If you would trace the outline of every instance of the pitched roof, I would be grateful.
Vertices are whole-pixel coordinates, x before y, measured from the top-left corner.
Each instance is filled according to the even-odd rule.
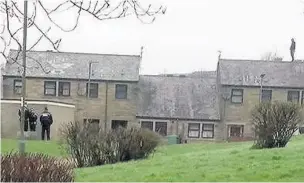
[[[92,63],[92,74],[91,79],[102,80],[109,80],[132,81],[138,81],[139,78],[140,56],[134,55],[119,55],[101,54],[79,53],[60,52],[44,51],[31,51],[27,53],[27,76],[34,77],[49,77],[58,78],[81,79],[88,79],[89,63],[90,61],[98,63]],[[20,54],[18,61],[18,63],[12,64],[6,64],[5,72],[4,75],[20,76],[22,72],[20,72],[22,60],[22,55]],[[10,58],[17,54],[17,50],[10,50]]]
[[[204,78],[185,76],[187,77],[149,76],[140,76],[139,85],[140,93],[139,91],[138,102],[137,116],[146,117],[156,117],[171,118],[188,119],[211,120],[219,120],[219,103],[216,90],[216,75],[214,71],[214,74]]]
[[[233,60],[223,59],[219,61],[220,82],[224,85],[230,85],[253,86],[260,86],[260,75],[265,74],[263,81],[263,86],[278,87],[304,87],[304,63],[302,62],[271,61],[251,60]]]

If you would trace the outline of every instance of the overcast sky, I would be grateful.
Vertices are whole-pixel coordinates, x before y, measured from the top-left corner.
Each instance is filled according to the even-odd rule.
[[[79,26],[73,33],[63,33],[57,30],[51,34],[63,38],[60,50],[70,52],[106,53],[121,54],[140,54],[140,47],[144,45],[144,50],[141,70],[141,74],[184,73],[199,70],[215,70],[217,62],[218,50],[222,50],[222,58],[251,59],[259,59],[264,52],[271,51],[277,51],[279,55],[283,56],[285,60],[290,60],[289,47],[291,42],[290,39],[294,37],[297,45],[296,52],[296,59],[304,59],[304,23],[304,3],[299,0],[180,0],[141,0],[145,2],[160,2],[167,7],[167,11],[165,15],[158,17],[154,23],[149,25],[143,24],[134,17],[126,19],[106,21],[101,22],[94,20],[89,16],[85,16],[81,17]],[[46,50],[51,48],[47,42],[42,42],[35,50]],[[67,24],[71,21],[71,17],[64,20]],[[29,41],[31,40],[30,33],[29,35]]]

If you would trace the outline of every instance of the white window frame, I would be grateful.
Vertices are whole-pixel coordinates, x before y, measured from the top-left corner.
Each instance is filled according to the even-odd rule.
[[[187,137],[191,139],[214,139],[215,137],[215,133],[216,123],[210,122],[188,122],[187,125]],[[199,131],[199,137],[189,137],[189,124],[200,124]],[[202,136],[203,132],[203,125],[205,124],[209,124],[213,125],[213,136],[212,138],[208,137],[204,137]]]
[[[227,134],[228,132],[227,136],[228,138],[232,137],[230,136],[231,126],[235,125],[236,126],[243,126],[243,130],[242,137],[244,137],[245,130],[246,124],[244,123],[226,123],[226,130],[228,127]]]
[[[156,132],[155,130],[156,128],[156,122],[166,122],[167,124],[167,136],[168,134],[168,125],[170,121],[171,120],[162,120],[148,119],[141,119],[139,120],[140,124],[140,128],[142,124],[142,122],[152,122],[153,124],[153,131]]]
[[[287,90],[287,100],[288,102],[292,102],[294,101],[290,101],[288,100],[289,98],[289,94],[288,96],[289,92],[298,92],[299,96],[298,94],[298,99],[297,103],[298,105],[301,101],[301,96],[302,98],[301,94],[301,90],[297,90],[293,89],[294,90]]]
[[[61,97],[70,97],[71,95],[72,82],[69,80],[45,80],[43,81],[44,85],[44,89],[43,93],[44,91],[44,96],[59,97],[59,85],[60,82],[66,82],[70,83],[70,95],[68,96],[60,96]],[[53,82],[57,83],[54,85],[56,86],[55,95],[45,95],[45,82]]]

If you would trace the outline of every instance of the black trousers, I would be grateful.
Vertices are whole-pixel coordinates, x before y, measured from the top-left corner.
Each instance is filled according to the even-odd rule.
[[[41,137],[43,141],[45,138],[45,134],[46,132],[47,140],[50,140],[50,126],[42,126]]]
[[[28,120],[25,120],[24,123],[24,131],[27,132],[28,130]]]
[[[291,58],[292,56],[292,61],[294,61],[294,55],[295,51],[294,50],[290,50]]]
[[[30,131],[36,131],[36,123],[34,122],[29,122]]]

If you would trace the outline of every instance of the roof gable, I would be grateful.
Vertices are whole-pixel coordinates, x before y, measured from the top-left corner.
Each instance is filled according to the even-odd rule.
[[[228,85],[251,86],[260,86],[260,75],[265,74],[263,81],[263,86],[278,87],[293,87],[297,88],[300,87],[304,87],[304,62],[296,62],[274,61],[246,60],[228,60],[224,59],[219,61],[220,81],[221,85]]]
[[[88,79],[89,73],[89,61],[96,62],[92,64],[92,74],[91,79],[102,80],[136,81],[139,79],[140,56],[126,55],[115,55],[99,54],[77,53],[58,52],[42,51],[31,51],[27,53],[27,71],[26,75],[32,77],[47,77],[58,78],[81,79]],[[22,54],[20,54],[18,61],[14,64],[6,64],[6,66],[4,75],[19,76],[21,75]],[[10,50],[10,57],[13,58],[13,56],[17,54],[17,50]]]

